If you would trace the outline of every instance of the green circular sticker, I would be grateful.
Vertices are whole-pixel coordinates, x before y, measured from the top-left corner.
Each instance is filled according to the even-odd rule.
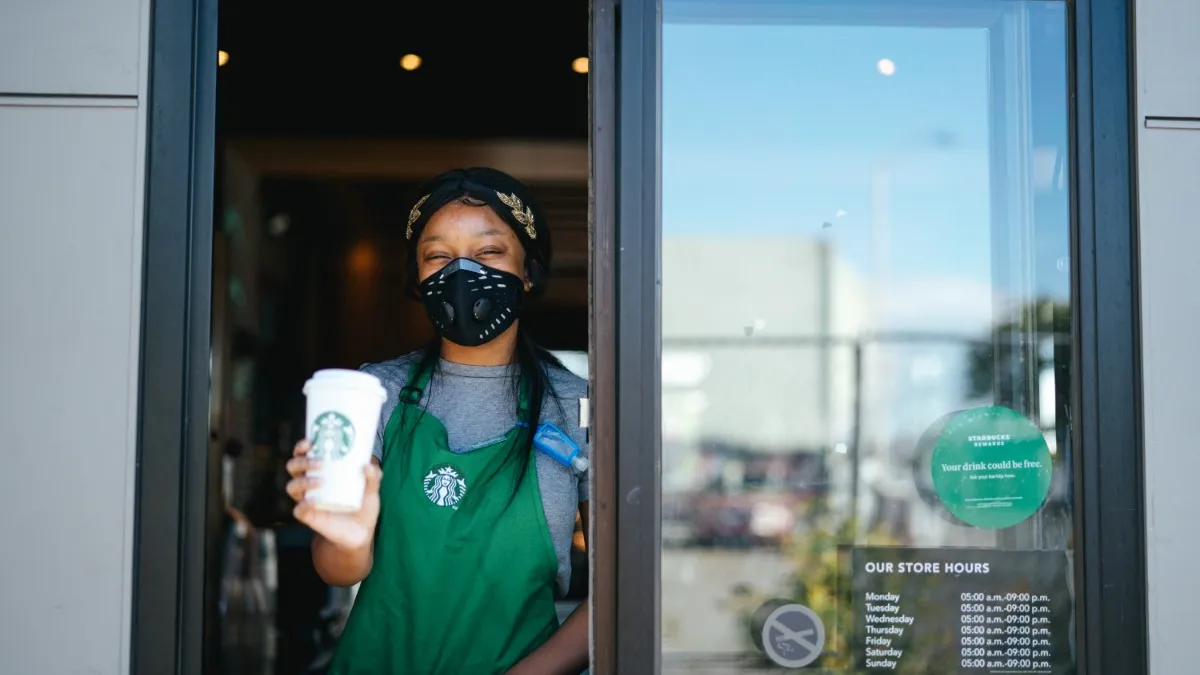
[[[933,488],[947,509],[956,517],[969,525],[989,529],[1007,528],[1026,520],[1040,509],[1051,486],[1052,458],[1041,429],[1025,417],[1008,408],[993,406],[958,412],[947,419],[933,447],[931,462]]]
[[[348,418],[340,413],[330,411],[316,416],[310,434],[313,459],[335,461],[340,460],[348,454],[353,446],[355,435],[354,427]]]

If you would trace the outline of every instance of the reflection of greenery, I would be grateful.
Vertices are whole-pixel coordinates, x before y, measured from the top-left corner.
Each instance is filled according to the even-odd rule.
[[[1017,391],[1027,391],[1038,384],[1017,380],[1018,373],[1025,374],[1025,369],[1008,366],[1017,363],[1024,357],[1018,351],[1024,341],[1014,338],[1027,331],[1038,337],[1064,338],[1070,334],[1070,305],[1043,298],[1022,307],[1015,318],[996,325],[988,341],[975,344],[968,353],[968,393],[969,397],[994,396],[998,403],[1013,401]],[[1054,365],[1054,355],[1038,352],[1036,373]]]
[[[825,514],[822,502],[815,502],[807,519],[811,528],[783,544],[783,551],[792,564],[790,578],[783,588],[770,589],[734,588],[729,606],[736,612],[747,643],[747,651],[759,654],[764,665],[770,662],[752,644],[754,614],[763,603],[776,597],[808,606],[820,617],[826,629],[825,655],[811,667],[849,673],[854,664],[850,646],[854,623],[849,553],[848,546],[894,546],[900,543],[878,530],[856,536],[858,525],[851,519],[836,519]]]

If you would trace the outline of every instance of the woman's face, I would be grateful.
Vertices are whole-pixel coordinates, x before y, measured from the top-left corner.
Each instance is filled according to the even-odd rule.
[[[526,292],[531,289],[525,265],[525,251],[514,230],[489,207],[450,203],[433,214],[420,234],[417,247],[418,278],[422,282],[456,258],[467,258],[496,269],[512,273],[524,279]]]

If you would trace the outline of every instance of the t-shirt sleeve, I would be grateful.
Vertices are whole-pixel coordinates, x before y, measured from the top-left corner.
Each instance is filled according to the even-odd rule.
[[[382,464],[383,456],[383,435],[385,430],[386,424],[385,418],[381,417],[380,423],[379,423],[374,444],[372,451],[372,456]]]
[[[388,421],[398,402],[400,390],[404,387],[407,371],[390,363],[368,363],[360,367],[360,371],[378,377],[385,388],[386,398],[381,410],[381,416],[377,427],[372,454],[381,464],[383,460],[383,439]]]

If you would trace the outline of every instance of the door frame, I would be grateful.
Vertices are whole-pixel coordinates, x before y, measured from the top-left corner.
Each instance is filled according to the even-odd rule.
[[[136,457],[134,569],[132,576],[131,672],[135,675],[200,675],[203,667],[206,521],[208,473],[208,409],[215,138],[215,112],[217,61],[217,0],[154,0],[150,20],[150,82],[147,102],[147,163]]]
[[[1074,4],[1073,134],[1076,187],[1073,253],[1077,256],[1074,296],[1075,365],[1079,395],[1074,412],[1078,420],[1075,489],[1077,570],[1083,583],[1075,601],[1082,624],[1077,630],[1081,672],[1110,674],[1148,672],[1148,616],[1143,462],[1141,340],[1133,73],[1133,0],[1079,0]]]
[[[592,636],[591,673],[619,673],[616,656],[619,619],[617,612],[617,446],[618,395],[617,388],[616,225],[616,50],[617,0],[591,0],[589,68],[590,131],[589,136],[589,396],[592,408],[590,435],[591,467],[590,530],[588,534],[590,618]]]
[[[592,0],[592,360],[595,433],[593,439],[593,673],[660,673],[661,436],[660,432],[661,134],[661,0]],[[1070,4],[1071,164],[1076,184],[1072,204],[1074,386],[1079,393],[1071,404],[1075,430],[1074,520],[1078,663],[1080,673],[1114,675],[1148,671],[1148,653],[1144,515],[1142,409],[1132,82],[1132,0],[1077,0]]]
[[[659,627],[660,609],[659,585],[661,416],[660,411],[661,368],[659,295],[660,171],[659,153],[660,5],[654,0],[591,0],[591,162],[592,166],[591,323],[591,397],[593,402],[592,527],[591,539],[592,673],[599,675],[657,673],[660,669]]]

